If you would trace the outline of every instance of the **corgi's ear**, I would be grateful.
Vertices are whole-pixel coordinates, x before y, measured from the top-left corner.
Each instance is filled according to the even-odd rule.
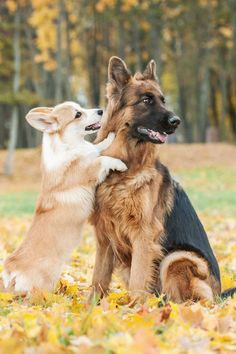
[[[42,132],[52,133],[58,131],[60,127],[59,123],[56,116],[51,114],[53,113],[52,112],[53,108],[49,107],[40,107],[30,110],[26,116],[26,119],[31,126],[38,130]]]

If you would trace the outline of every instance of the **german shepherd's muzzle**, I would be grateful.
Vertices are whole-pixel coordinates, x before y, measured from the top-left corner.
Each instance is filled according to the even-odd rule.
[[[153,93],[149,92],[142,95],[134,105],[133,108],[134,115],[138,117],[137,118],[130,128],[130,132],[133,137],[140,140],[149,141],[156,144],[161,144],[165,142],[168,135],[173,134],[180,123],[180,118],[170,111],[166,109],[165,104],[165,100],[164,95],[158,96]]]

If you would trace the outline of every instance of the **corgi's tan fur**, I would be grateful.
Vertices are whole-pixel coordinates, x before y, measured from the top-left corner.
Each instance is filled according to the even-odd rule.
[[[42,157],[42,186],[31,227],[22,243],[15,252],[6,259],[4,266],[3,278],[5,287],[16,292],[30,292],[34,287],[52,291],[59,277],[63,265],[79,242],[83,224],[93,211],[95,190],[96,186],[104,181],[110,170],[126,171],[126,165],[118,159],[105,156],[99,156],[99,153],[110,145],[114,137],[113,133],[96,146],[83,138],[99,127],[102,111],[95,109],[84,109],[74,102],[65,102],[52,108],[42,107],[32,109],[26,116],[27,121],[35,128],[43,132]]]

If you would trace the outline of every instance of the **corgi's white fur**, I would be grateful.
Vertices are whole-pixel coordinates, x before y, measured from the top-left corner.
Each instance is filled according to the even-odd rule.
[[[96,145],[84,140],[85,135],[89,134],[99,127],[102,111],[95,109],[85,109],[73,102],[65,102],[52,108],[42,107],[32,109],[26,116],[27,121],[35,128],[43,132],[42,157],[42,188],[37,204],[33,221],[29,231],[22,243],[14,253],[7,258],[4,264],[3,281],[6,288],[18,292],[30,292],[34,287],[52,291],[60,275],[62,267],[69,257],[73,249],[77,246],[79,242],[83,224],[93,211],[95,191],[96,186],[104,181],[110,170],[124,171],[128,168],[121,160],[105,156],[99,156],[101,151],[107,148],[115,138],[113,132],[103,141]]]

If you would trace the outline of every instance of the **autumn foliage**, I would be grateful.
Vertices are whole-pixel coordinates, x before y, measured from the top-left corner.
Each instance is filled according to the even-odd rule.
[[[135,299],[126,290],[118,275],[114,277],[109,296],[103,299],[99,306],[87,301],[90,288],[95,252],[95,241],[92,227],[86,226],[81,244],[73,253],[69,264],[64,270],[55,292],[51,294],[35,290],[28,299],[0,292],[0,353],[51,353],[118,354],[132,353],[136,354],[173,353],[234,353],[236,349],[236,298],[225,301],[218,299],[216,304],[202,302],[193,304],[189,303],[181,305],[167,302],[163,296],[157,297],[151,295],[144,301]],[[235,164],[235,146],[223,145],[197,145],[163,146],[160,151],[161,159],[168,165],[175,176],[187,190],[192,201],[197,208],[219,262],[222,276],[222,288],[226,289],[236,284],[235,271],[236,267],[235,258],[236,251],[235,240],[236,231],[235,206],[236,187],[235,182],[236,169]],[[1,261],[17,247],[29,226],[33,209],[33,202],[28,210],[23,208],[29,201],[29,197],[38,191],[40,183],[39,162],[40,150],[23,150],[16,153],[16,173],[11,179],[0,176],[1,189],[0,193],[0,255]],[[3,150],[0,154],[0,165],[4,159]]]

